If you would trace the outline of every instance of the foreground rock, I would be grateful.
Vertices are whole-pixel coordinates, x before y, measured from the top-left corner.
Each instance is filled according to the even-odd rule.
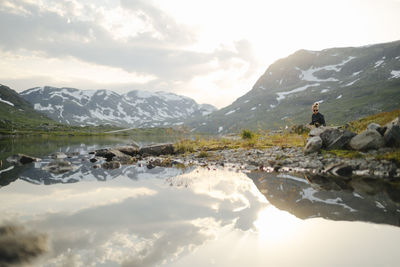
[[[8,162],[14,164],[25,164],[33,162],[37,162],[41,160],[42,159],[33,157],[23,154],[17,154],[15,155],[9,156],[7,159]]]
[[[319,152],[321,148],[323,143],[321,138],[319,136],[315,136],[310,138],[309,139],[305,147],[304,152],[306,154],[314,153],[315,152]]]

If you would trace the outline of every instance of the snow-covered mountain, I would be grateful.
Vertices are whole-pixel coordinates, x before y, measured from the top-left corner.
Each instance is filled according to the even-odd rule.
[[[190,122],[189,126],[197,131],[226,133],[239,131],[244,128],[257,129],[275,128],[296,123],[308,123],[311,119],[311,105],[315,102],[321,102],[320,111],[325,117],[328,124],[340,124],[379,112],[392,110],[399,107],[400,99],[400,41],[360,47],[334,48],[319,51],[300,50],[285,58],[281,59],[269,66],[250,91],[230,105],[213,113],[205,119]]]
[[[157,92],[153,93],[145,91],[139,91],[135,90],[121,95],[108,90],[81,90],[73,88],[58,88],[46,86],[29,89],[20,94],[23,98],[32,103],[35,109],[45,114],[49,117],[59,122],[74,125],[91,125],[110,124],[125,127],[163,127],[183,124],[183,120],[196,116],[204,116],[216,110],[216,108],[210,105],[200,105],[190,98],[166,92]]]

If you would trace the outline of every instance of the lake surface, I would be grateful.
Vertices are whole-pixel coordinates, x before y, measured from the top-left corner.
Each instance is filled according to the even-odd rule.
[[[24,247],[21,243],[39,247],[36,258],[26,266],[255,266],[399,266],[400,210],[399,192],[383,183],[366,179],[353,181],[345,186],[339,181],[329,181],[320,177],[306,177],[275,173],[257,172],[238,172],[228,166],[214,169],[200,168],[177,169],[157,167],[149,170],[143,165],[125,165],[115,170],[93,169],[87,152],[97,148],[130,143],[130,140],[85,140],[61,143],[52,141],[18,142],[20,152],[42,157],[42,162],[12,168],[8,165],[3,165],[0,175],[0,181],[4,181],[0,190],[0,220],[3,225],[16,226],[14,233],[16,248]],[[49,155],[57,151],[72,153],[68,160],[78,167],[73,172],[55,175],[40,169],[51,160]],[[0,230],[0,251],[5,243]],[[9,146],[3,148],[2,153],[7,155]]]

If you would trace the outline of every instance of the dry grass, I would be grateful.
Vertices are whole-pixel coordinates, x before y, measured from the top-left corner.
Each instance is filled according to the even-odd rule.
[[[400,109],[399,109],[389,112],[384,112],[369,116],[356,121],[351,122],[349,123],[350,127],[349,130],[353,131],[354,132],[359,133],[365,130],[370,123],[376,123],[382,126],[390,122],[400,115]]]
[[[210,151],[216,151],[226,149],[233,149],[244,148],[246,149],[257,148],[261,149],[276,146],[284,148],[287,147],[302,147],[305,145],[307,134],[302,135],[286,133],[280,134],[269,134],[268,132],[256,134],[254,132],[251,138],[240,139],[239,137],[230,139],[224,138],[213,138],[209,139],[201,138],[197,138],[193,140],[185,139],[180,140],[179,142],[175,143],[175,148],[178,153],[189,153],[203,151],[201,152]]]

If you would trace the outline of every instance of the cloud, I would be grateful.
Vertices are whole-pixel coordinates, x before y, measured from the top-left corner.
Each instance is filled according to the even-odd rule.
[[[124,39],[115,38],[110,30],[106,26],[106,18],[102,11],[94,6],[75,7],[71,2],[57,2],[58,9],[52,9],[21,0],[15,0],[11,6],[10,1],[3,1],[0,5],[0,48],[5,51],[37,51],[45,57],[62,58],[73,57],[83,61],[106,66],[120,68],[130,72],[154,75],[163,83],[171,84],[175,81],[187,81],[198,75],[202,75],[234,63],[234,59],[249,61],[246,51],[250,46],[237,43],[237,51],[229,51],[221,49],[208,53],[189,50],[188,45],[193,44],[196,38],[195,33],[185,26],[179,24],[161,10],[144,1],[132,0],[121,1],[121,8],[131,16],[143,22],[144,29],[134,32],[131,36]],[[82,17],[82,10],[92,16]],[[219,64],[215,67],[215,59]]]

